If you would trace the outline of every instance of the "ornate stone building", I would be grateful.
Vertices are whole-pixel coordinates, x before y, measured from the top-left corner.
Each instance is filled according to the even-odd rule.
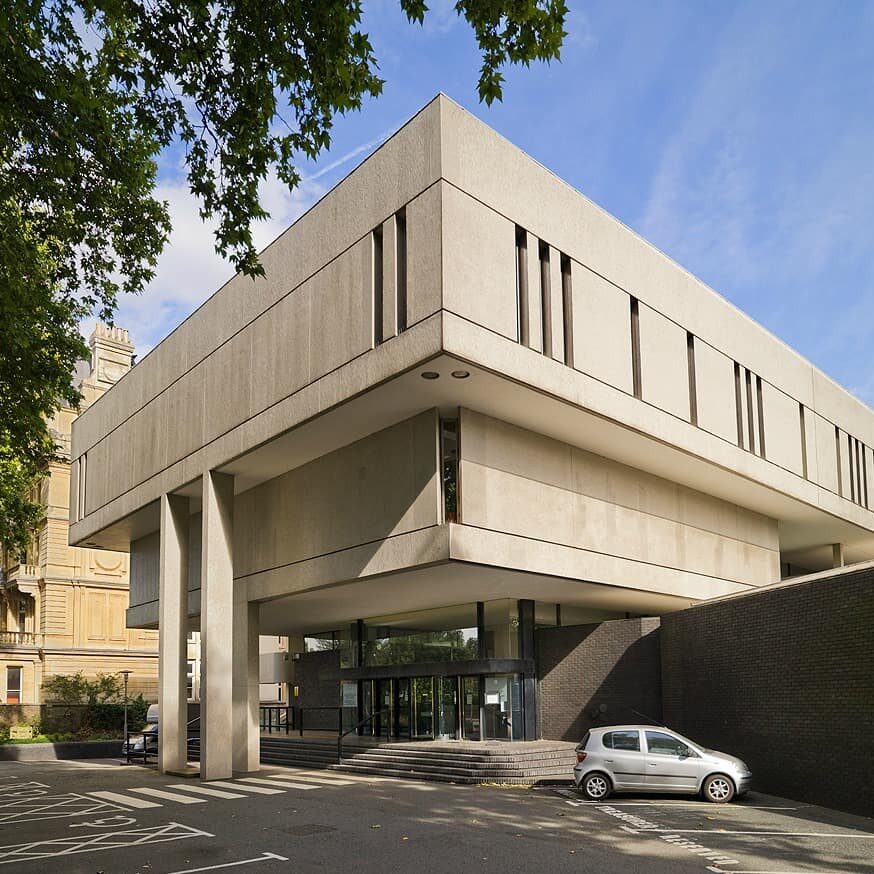
[[[0,579],[0,704],[34,704],[42,702],[41,683],[51,675],[81,672],[88,676],[131,669],[130,685],[133,693],[142,692],[148,699],[156,700],[158,674],[157,631],[126,628],[125,611],[128,603],[128,553],[68,545],[70,498],[70,436],[73,421],[131,369],[133,349],[127,330],[98,324],[90,338],[91,362],[81,362],[75,378],[84,398],[79,411],[63,405],[49,424],[59,450],[58,459],[51,463],[36,496],[45,509],[45,518],[26,554],[11,554],[3,548]]]

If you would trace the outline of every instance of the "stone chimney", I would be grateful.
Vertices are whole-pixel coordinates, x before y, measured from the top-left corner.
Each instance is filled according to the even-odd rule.
[[[134,347],[130,340],[128,330],[120,327],[110,327],[98,322],[89,339],[91,350],[91,369],[90,380],[96,387],[107,389],[118,381],[131,368]]]

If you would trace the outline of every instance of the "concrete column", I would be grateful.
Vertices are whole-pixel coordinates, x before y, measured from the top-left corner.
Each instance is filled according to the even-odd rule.
[[[159,745],[159,769],[163,772],[182,769],[187,765],[187,730],[186,666],[189,503],[188,498],[164,493],[160,503],[159,605],[159,700],[160,722]]]
[[[845,566],[844,547],[843,543],[832,543],[833,563],[833,568],[839,568]]]
[[[259,642],[259,605],[248,601],[246,587],[240,584],[234,596],[233,639],[233,769],[237,772],[257,771],[260,766],[260,740],[259,717],[260,689],[259,684],[260,665]]]
[[[201,780],[225,779],[232,776],[232,728],[233,556],[233,476],[207,470],[203,477],[201,587]]]

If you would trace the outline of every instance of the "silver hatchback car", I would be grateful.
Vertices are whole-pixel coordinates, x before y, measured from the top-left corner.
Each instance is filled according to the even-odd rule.
[[[710,802],[725,803],[745,793],[749,788],[752,775],[747,765],[739,758],[699,746],[688,739],[664,727],[649,725],[623,725],[592,728],[577,747],[577,763],[574,769],[575,784],[590,801],[604,800],[611,792],[640,792],[700,794]]]

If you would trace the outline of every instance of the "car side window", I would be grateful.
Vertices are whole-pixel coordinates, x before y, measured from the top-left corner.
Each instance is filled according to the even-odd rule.
[[[653,731],[646,731],[647,748],[650,753],[679,757],[686,757],[689,753],[689,749],[686,743],[673,736],[663,732]]]
[[[640,752],[640,739],[638,731],[630,730],[626,731],[618,731],[608,732],[603,735],[603,745],[609,749]]]

